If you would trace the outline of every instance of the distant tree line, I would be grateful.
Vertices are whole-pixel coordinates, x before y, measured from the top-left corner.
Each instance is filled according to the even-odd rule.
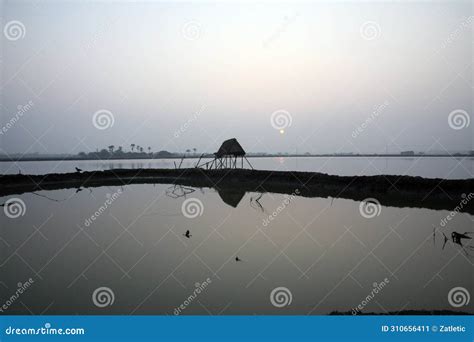
[[[146,147],[146,148],[136,144],[130,144],[130,149],[127,151],[124,150],[123,146],[119,146],[111,145],[106,148],[98,149],[94,152],[79,152],[78,157],[85,159],[133,159],[156,158],[164,158],[190,156],[197,156],[197,148],[186,149],[184,153],[177,153],[169,152],[164,150],[157,152],[151,152],[152,148],[150,146]]]

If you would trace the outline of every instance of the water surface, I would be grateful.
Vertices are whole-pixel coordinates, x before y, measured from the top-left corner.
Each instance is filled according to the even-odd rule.
[[[463,179],[474,177],[474,158],[434,157],[406,157],[377,158],[355,157],[269,157],[265,158],[248,158],[254,168],[261,170],[300,171],[319,172],[342,176],[363,175],[401,175],[418,176],[430,178]],[[87,171],[102,170],[121,168],[173,168],[181,163],[179,159],[142,159],[136,160],[86,161],[48,161],[16,162],[0,162],[0,174],[15,174],[20,171],[24,174],[39,174],[75,172],[75,166]],[[181,168],[194,167],[199,159],[190,158],[184,160]],[[204,159],[201,163],[208,161]]]
[[[23,200],[26,208],[23,216],[8,219],[3,212],[0,221],[0,261],[2,302],[14,293],[18,283],[23,283],[31,277],[35,282],[5,312],[12,314],[171,314],[186,301],[182,314],[327,314],[334,311],[349,311],[361,304],[377,284],[387,279],[388,284],[365,305],[364,312],[383,312],[415,309],[436,310],[457,310],[449,304],[447,296],[451,288],[461,286],[473,293],[472,252],[466,239],[462,246],[445,240],[443,234],[450,238],[452,232],[472,231],[472,215],[457,213],[445,228],[439,224],[450,212],[423,209],[380,207],[379,215],[368,219],[360,214],[360,202],[340,199],[310,198],[266,193],[256,202],[260,194],[185,188],[168,185],[133,185],[124,187],[103,187],[77,192],[73,190],[45,191],[14,196]],[[114,304],[101,308],[96,306],[91,298],[98,287],[109,287],[114,295]],[[272,304],[270,294],[276,287],[286,287],[293,298],[289,305],[279,308]],[[183,214],[182,206],[187,198],[198,204],[198,216],[190,218],[194,212],[190,209]],[[212,281],[197,297],[189,302],[188,297],[208,278]],[[459,310],[474,313],[473,301]],[[108,199],[110,203],[105,210],[101,210]],[[87,222],[93,214],[97,219]]]

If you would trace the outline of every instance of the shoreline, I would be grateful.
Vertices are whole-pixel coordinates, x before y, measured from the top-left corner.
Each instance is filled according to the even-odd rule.
[[[247,159],[254,158],[333,158],[406,158],[410,159],[415,158],[461,158],[474,159],[474,155],[468,154],[442,154],[418,155],[382,154],[313,154],[309,155],[301,154],[268,154],[264,155],[246,155]],[[186,156],[180,155],[161,157],[149,157],[142,155],[141,156],[113,157],[104,159],[96,158],[83,158],[71,156],[61,157],[52,157],[36,158],[32,157],[18,158],[0,158],[0,162],[24,162],[59,161],[99,161],[104,162],[116,160],[145,160],[182,159],[199,159],[201,155]],[[202,156],[203,159],[215,158],[212,154],[207,154]]]
[[[214,188],[220,192],[236,193],[255,192],[266,192],[284,194],[292,194],[297,188],[303,197],[340,198],[362,201],[368,198],[375,198],[383,206],[422,208],[438,210],[454,210],[467,195],[474,192],[474,179],[452,180],[404,176],[339,176],[309,172],[294,172],[239,169],[209,170],[194,168],[186,169],[116,169],[112,170],[39,175],[0,175],[0,196],[4,196],[46,190],[74,189],[107,186],[125,186],[131,184],[160,184],[181,185],[200,188]],[[468,201],[459,211],[474,215],[474,201]]]

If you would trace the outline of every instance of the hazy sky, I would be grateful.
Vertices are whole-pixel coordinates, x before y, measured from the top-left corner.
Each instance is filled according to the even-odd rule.
[[[128,147],[132,143],[158,150],[181,151],[190,148],[210,152],[216,150],[222,140],[235,136],[248,151],[280,152],[398,152],[404,149],[451,151],[473,149],[473,121],[469,126],[461,120],[473,118],[473,6],[471,1],[417,2],[284,2],[280,3],[220,2],[31,1],[3,0],[0,8],[1,26],[1,118],[0,153],[77,153],[111,145]],[[94,125],[94,114],[101,110],[109,111],[113,117],[113,125],[103,130]],[[280,131],[271,118],[275,111],[291,120],[291,125]],[[21,115],[17,113],[19,106],[30,102],[34,105]],[[459,121],[449,123],[448,116],[452,111]]]

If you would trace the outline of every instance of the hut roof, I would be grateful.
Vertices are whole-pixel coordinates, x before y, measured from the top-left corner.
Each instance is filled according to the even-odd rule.
[[[219,149],[214,155],[219,158],[225,156],[243,156],[246,154],[244,150],[237,140],[233,138],[225,141],[224,141]]]

